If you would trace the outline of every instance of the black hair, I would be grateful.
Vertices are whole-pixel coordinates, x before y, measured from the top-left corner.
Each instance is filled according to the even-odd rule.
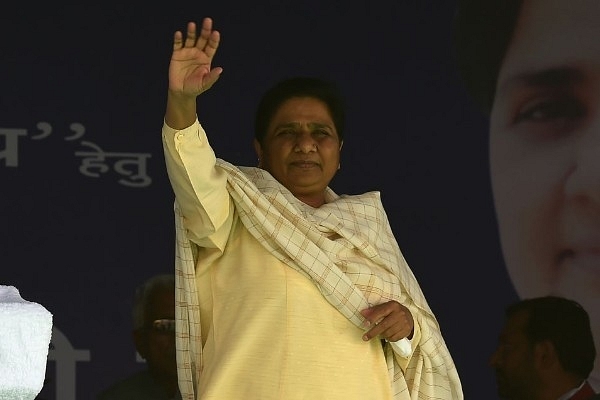
[[[454,49],[454,55],[458,71],[468,92],[485,113],[489,113],[493,104],[498,76],[503,61],[514,32],[523,1],[519,0],[458,0],[456,13],[454,17],[454,29],[453,33]]]
[[[510,317],[518,312],[524,311],[528,316],[524,333],[532,345],[547,340],[553,344],[562,367],[567,371],[575,374],[582,379],[586,379],[593,369],[596,352],[589,316],[586,310],[576,301],[556,296],[544,296],[522,300],[508,306],[506,310],[506,318]]]
[[[157,292],[170,289],[175,289],[175,274],[159,274],[151,277],[136,288],[135,292],[132,312],[133,324],[134,329],[141,329],[144,325],[146,321],[148,311],[148,307],[151,299]]]
[[[345,105],[339,87],[332,82],[315,77],[301,76],[297,76],[282,80],[277,83],[266,91],[262,96],[255,113],[254,131],[256,140],[262,144],[264,137],[266,136],[269,125],[273,117],[281,105],[290,98],[299,97],[309,97],[318,99],[322,101],[327,105],[339,137],[343,141],[343,136],[345,121]]]

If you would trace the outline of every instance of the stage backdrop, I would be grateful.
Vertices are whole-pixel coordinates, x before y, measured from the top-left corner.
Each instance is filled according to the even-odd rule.
[[[2,223],[0,250],[0,284],[16,286],[24,299],[42,304],[53,314],[54,325],[45,386],[38,399],[93,399],[104,387],[140,368],[132,341],[130,312],[134,287],[154,274],[174,271],[173,195],[166,175],[160,136],[173,31],[185,28],[187,22],[210,16],[223,38],[213,65],[225,68],[219,82],[199,99],[199,114],[218,156],[241,165],[257,165],[252,146],[253,110],[264,88],[281,78],[298,74],[315,74],[338,81],[348,100],[347,130],[339,174],[331,185],[340,194],[380,190],[396,237],[439,322],[459,371],[467,399],[496,399],[493,373],[487,363],[502,324],[504,306],[516,298],[501,259],[488,175],[487,121],[477,110],[459,80],[452,55],[451,29],[455,3],[449,0],[317,1],[225,1],[170,3],[137,6],[97,4],[23,6],[18,4],[0,16],[0,172]]]

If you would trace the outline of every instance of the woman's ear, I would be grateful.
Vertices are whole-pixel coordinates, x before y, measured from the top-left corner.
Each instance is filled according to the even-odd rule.
[[[262,148],[258,140],[255,138],[253,142],[254,148],[258,158],[258,167],[262,167]]]
[[[343,146],[343,142],[344,144],[343,139],[340,143],[339,151],[341,151]],[[341,163],[338,163],[338,165],[337,169],[340,170],[341,166]]]

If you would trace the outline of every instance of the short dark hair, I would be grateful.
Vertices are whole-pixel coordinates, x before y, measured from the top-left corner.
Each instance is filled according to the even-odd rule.
[[[309,97],[318,99],[322,101],[327,105],[339,137],[343,141],[343,136],[345,121],[345,105],[339,87],[334,83],[317,77],[299,76],[283,79],[277,83],[266,91],[262,96],[255,113],[254,133],[258,142],[262,144],[264,137],[266,136],[269,125],[273,117],[281,105],[290,98],[299,97]]]
[[[573,300],[557,296],[544,296],[533,298],[525,299],[509,305],[506,309],[506,318],[510,317],[518,312],[524,311],[528,316],[524,333],[525,333],[531,345],[547,340],[552,343],[558,355],[559,360],[563,368],[567,371],[575,374],[585,380],[593,369],[596,351],[588,313],[580,304]]]
[[[489,113],[493,104],[498,76],[503,61],[514,32],[523,1],[519,0],[458,0],[454,23],[453,39],[454,43],[454,55],[458,70],[467,90],[484,112]]]
[[[160,274],[151,277],[138,286],[135,290],[132,312],[133,324],[134,329],[140,329],[144,327],[146,320],[150,301],[155,294],[161,291],[175,289],[175,274]]]

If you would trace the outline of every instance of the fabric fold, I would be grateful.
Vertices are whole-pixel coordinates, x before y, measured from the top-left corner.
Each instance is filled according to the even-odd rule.
[[[267,172],[259,168],[237,167],[218,158],[216,167],[227,172],[227,188],[242,222],[246,228],[266,249],[283,262],[311,279],[328,301],[359,328],[364,320],[359,311],[392,299],[408,307],[416,318],[421,340],[407,360],[398,361],[398,357],[406,357],[406,353],[396,354],[392,345],[386,346],[386,361],[395,400],[413,399],[417,392],[421,399],[438,399],[459,400],[463,398],[457,371],[442,336],[436,319],[425,299],[416,279],[405,260],[393,235],[378,192],[370,192],[363,194],[338,196],[331,189],[327,189],[327,203],[316,209],[301,202]],[[181,342],[192,341],[178,345],[178,365],[192,368],[192,361],[197,360],[193,370],[180,377],[183,393],[194,393],[190,377],[201,374],[201,339],[198,300],[194,282],[195,259],[183,223],[183,218],[175,203],[176,219],[178,288],[184,291],[177,303],[182,309],[177,315],[179,323],[188,325],[176,338]],[[353,221],[368,221],[361,226]],[[183,399],[194,400],[193,394]]]

